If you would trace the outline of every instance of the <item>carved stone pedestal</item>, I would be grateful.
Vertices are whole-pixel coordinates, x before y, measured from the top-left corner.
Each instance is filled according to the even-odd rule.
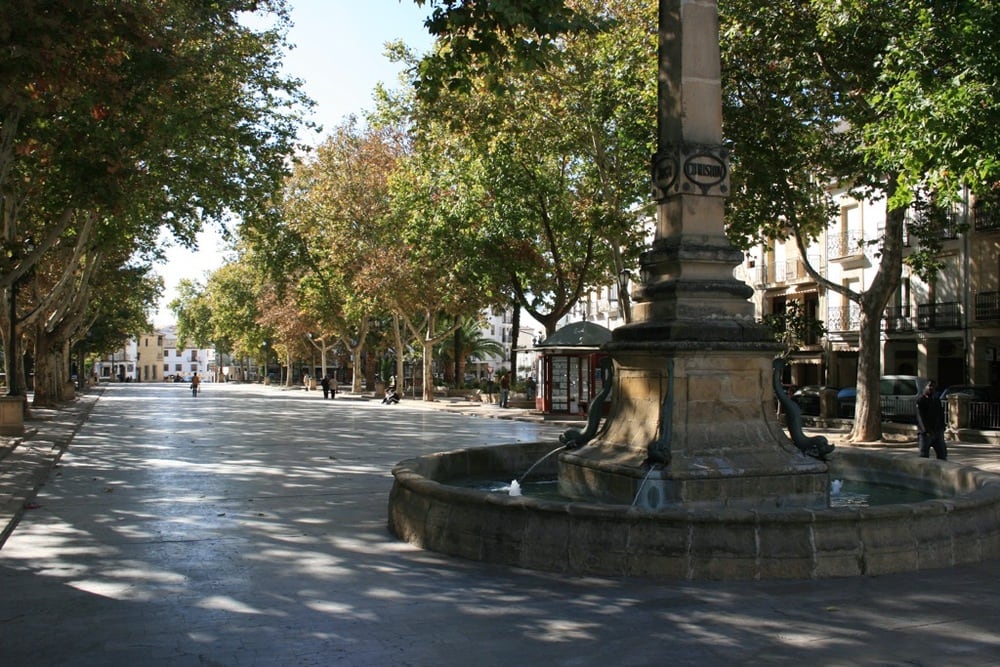
[[[591,444],[560,456],[560,492],[570,497],[636,505],[651,509],[683,505],[687,508],[730,508],[827,507],[829,486],[826,463],[805,455],[792,444],[777,422],[772,396],[770,355],[751,344],[742,349],[705,349],[705,342],[698,346],[666,343],[641,349],[630,346],[609,347],[615,362],[613,401],[606,428]]]
[[[0,435],[7,436],[18,436],[24,434],[25,396],[0,396]]]

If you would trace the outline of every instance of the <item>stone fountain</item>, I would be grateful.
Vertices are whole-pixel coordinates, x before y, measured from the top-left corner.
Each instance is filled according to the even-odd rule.
[[[733,270],[743,256],[727,242],[723,220],[725,198],[729,191],[729,155],[723,144],[717,3],[674,1],[660,5],[658,147],[653,170],[654,195],[658,201],[656,234],[651,248],[640,257],[641,284],[634,294],[634,323],[614,330],[612,343],[605,347],[615,361],[613,401],[606,428],[600,437],[561,459],[560,488],[569,497],[628,502],[644,479],[642,504],[654,508],[669,504],[718,507],[826,506],[829,486],[826,465],[794,448],[775,422],[771,390],[772,360],[780,349],[769,329],[754,320],[751,288],[734,278]]]
[[[634,323],[616,330],[606,349],[614,362],[610,411],[602,429],[572,434],[551,470],[567,503],[497,495],[448,484],[455,479],[488,475],[510,480],[551,452],[552,443],[469,449],[410,460],[397,465],[389,506],[389,527],[397,536],[427,548],[467,558],[540,569],[584,573],[686,578],[806,578],[904,571],[1000,557],[1000,478],[971,469],[921,460],[858,452],[835,452],[824,442],[808,444],[786,437],[775,417],[772,361],[780,350],[769,329],[754,320],[750,288],[732,276],[742,256],[727,242],[723,222],[724,202],[729,190],[729,158],[723,143],[717,2],[706,0],[660,0],[658,147],[653,170],[654,195],[658,201],[657,229],[651,248],[641,255]],[[828,507],[831,474],[925,490],[942,498],[909,505],[843,510]]]

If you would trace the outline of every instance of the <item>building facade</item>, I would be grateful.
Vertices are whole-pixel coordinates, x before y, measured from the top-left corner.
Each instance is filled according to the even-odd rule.
[[[948,220],[941,232],[940,270],[930,282],[922,279],[904,262],[899,286],[886,308],[880,326],[881,367],[883,375],[912,375],[934,378],[941,387],[958,384],[1000,386],[1000,194],[978,199],[968,198],[947,212]],[[806,269],[807,264],[825,279],[859,294],[870,287],[879,267],[879,241],[884,236],[886,216],[885,201],[856,200],[847,189],[832,191],[840,210],[821,235],[801,252],[793,238],[750,249],[733,272],[753,288],[756,318],[787,312],[793,302],[801,314],[824,325],[825,333],[809,333],[790,356],[784,380],[789,385],[856,386],[861,312],[857,303],[819,283]],[[612,330],[623,323],[614,286],[597,288],[583,298],[559,326],[582,321],[593,322]],[[904,259],[917,249],[917,239],[911,233],[912,217],[908,219],[904,239]]]
[[[212,381],[220,369],[217,363],[215,348],[186,348],[179,345],[175,326],[169,326],[159,330],[164,339],[162,362],[162,378],[168,381],[177,380],[187,381],[196,373],[207,381]]]
[[[95,380],[103,382],[151,382],[187,380],[195,373],[210,381],[215,378],[218,367],[215,350],[211,348],[199,349],[179,347],[175,327],[171,326],[141,334],[113,353],[95,361],[92,372]]]
[[[994,200],[982,199],[977,202],[966,202],[947,212],[948,221],[941,231],[940,269],[931,281],[922,280],[905,262],[898,289],[887,306],[881,322],[881,373],[934,377],[942,387],[955,384],[1000,385],[1000,283],[1000,208]],[[840,293],[826,289],[804,269],[805,260],[824,278],[858,293],[870,287],[878,268],[879,241],[885,233],[885,202],[857,201],[843,190],[835,193],[841,212],[808,250],[804,259],[793,238],[751,250],[739,271],[754,288],[757,316],[783,313],[793,300],[805,314],[824,323],[826,334],[809,339],[791,356],[786,382],[795,385],[817,384],[839,387],[856,385],[860,311],[858,305]],[[904,259],[917,249],[917,240],[910,232],[914,219],[909,217],[904,235]]]

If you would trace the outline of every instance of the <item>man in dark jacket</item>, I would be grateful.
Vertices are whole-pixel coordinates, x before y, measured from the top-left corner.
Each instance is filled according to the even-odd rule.
[[[933,447],[937,459],[946,460],[947,454],[944,436],[945,425],[943,408],[939,397],[935,390],[935,382],[931,379],[925,386],[923,392],[917,399],[916,413],[918,432],[919,451],[921,457],[929,458],[929,450]]]

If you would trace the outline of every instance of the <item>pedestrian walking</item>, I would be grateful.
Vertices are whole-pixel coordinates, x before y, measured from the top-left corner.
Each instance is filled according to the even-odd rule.
[[[192,397],[197,397],[201,381],[196,371],[193,376],[191,381],[190,388],[192,392]]]
[[[330,393],[330,379],[328,374],[324,375],[321,381],[321,386],[323,393],[323,398],[328,400]]]
[[[508,408],[509,404],[510,384],[510,374],[505,372],[501,375],[500,382],[500,408]]]
[[[929,458],[930,449],[933,448],[937,459],[942,460],[948,459],[944,434],[945,428],[944,413],[940,398],[935,390],[936,386],[933,380],[929,380],[925,386],[923,392],[916,401],[917,406],[916,413],[918,432],[919,453],[922,458]]]

